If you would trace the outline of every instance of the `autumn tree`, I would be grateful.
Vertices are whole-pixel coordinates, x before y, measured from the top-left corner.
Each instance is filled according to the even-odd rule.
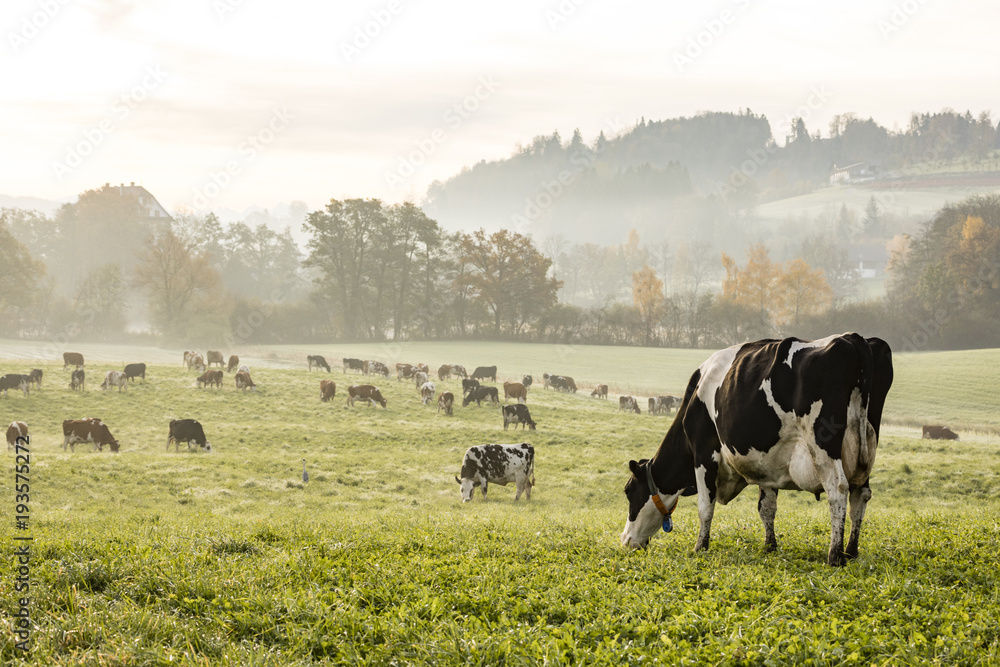
[[[128,308],[127,297],[129,286],[125,273],[119,264],[109,263],[95,269],[86,276],[75,293],[73,305],[75,313],[80,319],[82,329],[87,332],[103,336],[122,333],[126,325],[126,313]]]
[[[741,270],[732,258],[723,252],[722,261],[726,274],[723,284],[722,296],[753,309],[763,320],[768,318],[769,312],[774,306],[779,274],[778,267],[770,258],[768,248],[762,244],[755,244],[747,250],[747,265]]]
[[[28,248],[16,240],[3,220],[0,218],[0,328],[12,333],[24,327],[32,328],[32,312],[41,295],[42,282],[45,276],[45,267],[43,263],[32,258]]]
[[[787,263],[783,268],[777,280],[776,289],[779,304],[776,320],[781,323],[798,327],[802,316],[818,314],[827,310],[832,303],[833,293],[821,269],[813,269],[800,257]]]
[[[647,265],[632,274],[632,282],[633,304],[638,310],[642,320],[645,345],[651,345],[653,330],[663,313],[665,305],[663,289],[663,283],[657,276],[655,271]]]

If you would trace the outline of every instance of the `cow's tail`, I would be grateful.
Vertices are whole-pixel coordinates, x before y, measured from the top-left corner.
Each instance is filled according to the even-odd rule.
[[[874,374],[874,357],[870,346],[864,338],[855,332],[847,335],[859,357],[860,367],[858,382],[861,398],[859,421],[859,459],[862,466],[868,466],[871,462],[868,440],[868,431],[869,423],[867,414],[870,400]]]

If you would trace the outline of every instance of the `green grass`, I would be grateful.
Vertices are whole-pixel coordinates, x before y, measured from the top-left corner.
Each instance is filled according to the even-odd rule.
[[[653,453],[670,418],[618,414],[614,402],[533,389],[528,403],[540,430],[504,434],[496,408],[457,408],[452,418],[421,405],[413,384],[380,380],[389,408],[344,407],[344,388],[360,376],[305,372],[305,347],[247,350],[259,392],[236,392],[229,373],[223,390],[199,389],[178,361],[150,367],[149,380],[122,393],[96,391],[101,364],[97,351],[80,346],[89,359],[90,390],[81,394],[67,389],[68,371],[47,363],[41,391],[0,399],[0,422],[23,418],[32,429],[33,641],[30,664],[601,664],[996,663],[1000,660],[997,548],[1000,538],[1000,450],[996,436],[970,434],[958,443],[920,441],[910,426],[888,426],[880,445],[859,560],[840,570],[825,567],[829,509],[806,494],[780,494],[777,554],[764,554],[753,489],[717,511],[710,552],[693,554],[698,521],[695,498],[684,498],[675,514],[675,532],[655,538],[648,553],[626,553],[617,542],[624,522],[626,461]],[[707,351],[465,344],[308,348],[309,352],[431,363],[498,364],[506,377],[549,370],[618,386],[678,392]],[[996,425],[996,404],[987,402],[997,351],[896,356],[897,379],[887,408],[895,420],[921,419],[921,406],[961,405],[961,419],[977,425]],[[524,440],[536,446],[536,485],[530,502],[513,502],[514,488],[492,486],[489,500],[462,504],[454,478],[468,445]],[[60,422],[84,416],[102,417],[122,444],[121,453],[62,452]],[[216,452],[165,451],[169,418],[198,417]],[[15,604],[13,559],[0,560],[0,606],[5,626],[0,663],[16,656],[9,630]],[[12,474],[4,484],[3,548],[12,551]],[[334,403],[319,402],[318,381],[330,377],[339,383]],[[936,390],[951,363],[968,380]],[[19,371],[38,364],[3,360],[0,371]],[[301,482],[301,458],[307,459],[311,481]],[[460,394],[457,380],[442,385]]]

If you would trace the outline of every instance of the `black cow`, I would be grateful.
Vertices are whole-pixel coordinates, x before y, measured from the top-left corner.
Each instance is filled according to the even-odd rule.
[[[476,387],[470,391],[463,401],[463,407],[467,406],[473,401],[477,402],[477,406],[481,406],[481,401],[486,400],[491,403],[495,404],[499,404],[498,391],[497,387]]]
[[[526,388],[530,388],[533,382],[533,379],[531,375],[524,375],[522,379],[522,383],[525,387]]]
[[[201,447],[207,452],[211,452],[212,448],[211,443],[207,441],[202,425],[197,420],[191,419],[170,420],[167,447],[167,451],[171,443],[175,444],[175,451],[177,451],[180,442],[185,442],[190,450],[192,443]]]
[[[43,375],[43,369],[31,369],[29,376],[29,383],[35,384],[36,388],[40,388],[42,383]]]
[[[71,380],[71,389],[76,390],[80,389],[80,390],[84,389],[85,383],[85,371],[81,369],[72,371]]]
[[[343,369],[345,374],[349,370],[353,370],[359,373],[363,373],[363,364],[362,360],[353,358],[343,358]]]
[[[488,379],[494,382],[496,381],[497,371],[497,366],[491,366],[489,367],[477,367],[472,374],[470,378],[477,379]]]
[[[470,391],[476,388],[481,387],[479,381],[474,379],[463,379],[462,381],[463,395],[466,395]]]
[[[832,531],[826,563],[834,567],[857,555],[861,525],[871,492],[868,480],[874,464],[883,407],[893,378],[891,350],[884,340],[847,333],[809,342],[791,338],[747,343],[716,352],[693,373],[677,415],[652,460],[629,461],[631,476],[624,490],[630,506],[621,542],[632,549],[645,547],[661,525],[669,531],[669,518],[680,496],[697,493],[700,528],[695,550],[707,549],[716,500],[725,505],[750,484],[760,487],[758,511],[765,528],[765,547],[769,552],[777,548],[774,526],[778,488],[828,494]],[[844,536],[848,498],[850,502],[851,532],[845,552]]]
[[[127,364],[124,369],[125,378],[131,381],[136,377],[140,377],[145,381],[146,363],[133,363],[131,364]]]
[[[0,391],[7,397],[9,389],[17,389],[22,390],[25,396],[29,395],[30,376],[23,374],[7,374],[0,377]]]
[[[536,424],[532,419],[529,411],[526,405],[518,403],[519,404],[504,405],[502,409],[504,430],[507,430],[509,424],[514,422],[515,430],[520,423],[522,429],[526,426],[532,430],[536,430]]]
[[[308,355],[307,358],[308,370],[311,371],[314,366],[318,369],[322,368],[331,373],[331,368],[323,356],[319,355]]]

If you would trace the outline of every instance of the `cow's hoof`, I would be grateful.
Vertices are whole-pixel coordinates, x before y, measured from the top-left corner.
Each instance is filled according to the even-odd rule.
[[[846,565],[846,559],[843,553],[838,554],[828,554],[828,565],[832,567],[841,567]]]
[[[765,553],[772,553],[777,551],[777,545],[776,541],[774,542],[767,542],[764,549]]]

